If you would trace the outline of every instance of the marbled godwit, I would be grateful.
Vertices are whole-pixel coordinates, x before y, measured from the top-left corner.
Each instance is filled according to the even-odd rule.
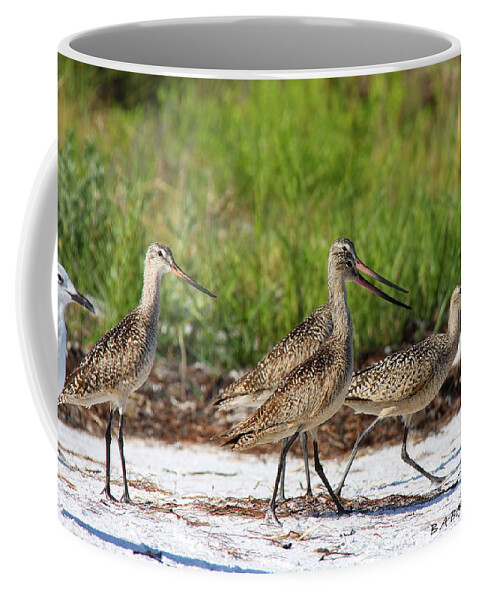
[[[335,492],[340,494],[354,458],[362,441],[380,420],[387,417],[402,416],[405,425],[401,455],[402,459],[436,485],[445,479],[427,472],[408,455],[406,446],[410,423],[413,414],[425,408],[437,395],[453,363],[458,349],[460,329],[461,283],[454,289],[451,299],[447,333],[432,335],[417,344],[399,351],[372,365],[364,370],[354,374],[345,403],[358,413],[371,414],[377,417],[358,437],[343,476]]]
[[[270,396],[284,378],[296,367],[312,355],[331,334],[333,330],[333,325],[330,302],[317,308],[301,323],[273,347],[253,369],[227,387],[217,398],[214,404],[221,409],[229,409],[239,406],[258,407]],[[357,269],[383,283],[404,293],[408,291],[387,280],[373,271],[358,258],[353,242],[347,238],[339,238],[333,242],[329,251],[329,255],[337,251],[349,252]],[[301,439],[307,482],[307,495],[312,495],[309,471],[307,443],[307,432],[302,432]],[[284,469],[282,473],[278,500],[284,499]],[[282,443],[287,444],[286,438]]]
[[[154,242],[148,248],[145,259],[143,289],[139,305],[108,332],[100,340],[82,361],[78,368],[67,377],[60,401],[77,405],[89,407],[97,403],[110,402],[110,415],[105,435],[106,447],[106,483],[104,491],[108,499],[114,500],[110,490],[110,451],[112,422],[115,409],[119,410],[119,425],[118,442],[121,460],[124,488],[122,501],[131,502],[128,490],[123,444],[123,428],[124,414],[129,395],[143,384],[150,374],[157,346],[157,333],[160,308],[160,287],[162,275],[170,272],[185,280],[190,284],[211,297],[216,297],[184,273],[177,265],[169,248],[162,243]]]
[[[66,369],[66,350],[67,336],[64,312],[67,305],[73,301],[83,306],[93,314],[95,311],[90,301],[77,291],[64,267],[58,262],[58,345],[57,396],[61,393],[64,384]]]
[[[276,498],[285,458],[290,447],[301,433],[316,428],[334,415],[343,403],[351,380],[353,360],[353,334],[351,318],[347,302],[346,281],[353,281],[392,303],[405,307],[405,305],[393,299],[362,278],[356,267],[354,258],[350,252],[336,246],[330,253],[328,264],[328,276],[329,304],[333,326],[332,333],[314,353],[285,377],[271,396],[247,419],[220,436],[229,440],[225,443],[235,449],[245,449],[257,445],[289,438],[281,451],[273,494],[265,517],[278,523],[275,513]],[[315,469],[326,487],[340,514],[345,510],[332,490],[320,463],[316,439],[313,445],[314,449]]]

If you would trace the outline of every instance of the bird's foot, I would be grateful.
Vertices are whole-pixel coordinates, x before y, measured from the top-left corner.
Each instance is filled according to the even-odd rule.
[[[111,494],[109,486],[104,486],[106,487],[102,490],[101,495],[105,495],[106,500],[113,502],[118,503],[118,500]]]
[[[120,502],[124,504],[134,504],[128,493],[124,493],[121,498]]]
[[[351,511],[345,508],[338,500],[336,504],[336,507],[338,516],[346,515],[350,514]]]
[[[313,493],[311,487],[308,487],[307,491],[306,489],[306,494],[304,495],[308,498],[312,498],[313,497]]]
[[[429,479],[433,484],[438,485],[444,481],[446,480],[446,476],[437,476],[431,475],[429,478]]]
[[[276,516],[275,511],[271,506],[269,506],[265,514],[264,521],[265,524],[270,525],[274,525],[279,527],[283,527],[281,523]]]

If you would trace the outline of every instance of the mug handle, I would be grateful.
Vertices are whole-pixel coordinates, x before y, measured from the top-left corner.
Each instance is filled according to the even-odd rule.
[[[30,196],[24,221],[17,263],[16,299],[17,315],[17,325],[25,368],[30,388],[40,419],[50,441],[56,450],[57,444],[57,427],[56,368],[57,344],[52,301],[52,272],[57,231],[57,174],[58,170],[57,155],[57,143],[54,141],[47,152],[37,174]]]

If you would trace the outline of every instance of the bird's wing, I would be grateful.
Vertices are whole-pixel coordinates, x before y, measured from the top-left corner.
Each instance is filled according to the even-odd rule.
[[[102,337],[85,357],[80,364],[66,379],[59,402],[66,402],[104,395],[109,395],[118,391],[136,378],[143,353],[145,352],[145,345],[140,343],[145,334],[145,327],[137,313],[132,311]]]
[[[274,390],[285,376],[314,353],[318,348],[332,333],[332,320],[329,305],[324,305],[319,307],[270,350],[255,368],[228,386],[216,399],[215,406],[227,407],[242,403],[237,401],[239,396],[252,397],[259,396],[265,391]]]
[[[250,417],[220,436],[230,440],[226,443],[234,448],[246,448],[269,440],[273,437],[280,439],[282,433],[289,431],[293,428],[307,422],[320,414],[322,410],[326,409],[328,403],[334,396],[337,389],[341,383],[341,376],[334,377],[333,369],[337,360],[337,355],[333,346],[326,343],[312,356],[303,363],[295,368],[291,372],[281,383],[275,392]]]
[[[436,365],[443,352],[443,346],[441,337],[443,334],[427,338],[418,344],[401,350],[391,355],[363,370],[353,374],[346,400],[367,400],[376,403],[386,403],[413,396],[417,392],[424,388],[434,377],[436,372]]]

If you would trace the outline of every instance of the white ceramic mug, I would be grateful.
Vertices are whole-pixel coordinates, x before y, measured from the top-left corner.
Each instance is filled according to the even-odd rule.
[[[433,113],[434,126],[437,128],[439,119],[447,118],[452,132],[458,107],[452,101],[450,107],[445,100],[443,112],[434,113],[443,91],[433,86],[448,84],[453,91],[458,89],[458,63],[452,63],[460,53],[459,42],[454,37],[433,31],[393,24],[366,22],[366,21],[282,17],[256,17],[189,19],[131,24],[122,26],[114,26],[73,35],[62,41],[58,49],[63,61],[70,61],[69,64],[85,65],[86,73],[98,73],[98,68],[103,69],[107,83],[118,73],[137,74],[137,82],[148,82],[149,85],[158,80],[157,95],[161,94],[163,104],[158,103],[159,111],[163,110],[161,128],[169,126],[169,122],[164,115],[167,107],[181,121],[181,114],[175,114],[175,107],[171,108],[176,94],[191,94],[190,102],[197,101],[200,113],[202,109],[206,120],[211,111],[215,110],[214,104],[203,103],[203,97],[212,98],[219,90],[224,90],[221,103],[231,102],[231,108],[244,101],[244,98],[257,98],[249,114],[254,116],[253,108],[258,110],[260,117],[263,110],[264,122],[267,123],[268,107],[261,100],[271,94],[271,101],[277,103],[278,113],[288,119],[294,118],[294,113],[291,113],[293,93],[287,98],[285,94],[284,106],[280,95],[283,93],[279,86],[297,86],[299,102],[305,102],[308,97],[312,105],[308,108],[313,116],[315,101],[318,106],[341,101],[346,105],[342,109],[346,120],[354,121],[352,129],[345,134],[352,136],[354,127],[363,128],[366,137],[369,130],[380,126],[375,122],[370,121],[372,112],[369,112],[373,102],[381,104],[396,93],[403,103],[400,105],[395,119],[403,121],[397,131],[405,137],[411,122],[424,127],[424,131],[412,128],[408,136],[417,136],[419,147],[430,133],[428,118]],[[42,422],[54,446],[57,446],[57,393],[55,392],[57,376],[52,356],[56,354],[56,338],[51,308],[50,275],[57,223],[57,149],[54,147],[46,158],[33,190],[24,230],[20,253],[21,274],[19,275],[18,298],[19,298],[20,337],[23,349],[27,373]],[[75,514],[76,498],[71,499],[63,505],[62,519],[73,530],[90,541],[108,547],[112,542],[128,553],[140,553],[168,563],[201,566],[213,570],[240,571],[268,571],[295,570],[300,562],[303,569],[311,570],[327,563],[315,564],[312,543],[304,545],[291,541],[294,550],[291,554],[291,562],[283,562],[281,552],[291,549],[287,547],[290,542],[286,542],[279,554],[263,546],[255,549],[261,558],[251,558],[246,555],[246,551],[233,536],[229,542],[238,554],[226,552],[220,543],[207,553],[193,548],[185,541],[184,545],[164,538],[165,533],[158,530],[147,541],[141,538],[143,532],[139,530],[138,536],[128,537],[123,528],[129,522],[139,523],[143,514],[142,509],[134,506],[128,509],[134,512],[122,514],[114,524],[106,516],[104,521],[79,516],[89,509],[85,508],[84,499],[78,501],[78,513]],[[391,513],[391,539],[397,539],[390,551],[388,539],[372,551],[364,549],[369,543],[366,535],[352,542],[360,545],[359,559],[351,559],[350,547],[344,547],[335,555],[335,560],[343,561],[343,565],[388,555],[433,538],[442,531],[444,517],[448,523],[454,523],[459,515],[459,452],[454,450],[458,438],[458,424],[454,422],[454,414],[448,421],[438,425],[438,435],[446,436],[444,444],[451,450],[448,457],[444,459],[439,477],[447,476],[445,485],[436,494],[421,486],[416,490],[409,480],[403,481],[403,477],[406,477],[401,469],[404,468],[404,460],[400,468],[391,476],[400,482],[399,488],[403,497],[396,506],[397,511],[408,510],[413,500],[422,507],[433,498],[440,499],[434,504],[441,507],[439,511],[426,516],[427,525],[424,531],[419,526],[411,533],[409,542],[397,533],[402,529],[401,520]],[[242,522],[242,515],[257,521],[259,512],[262,514],[263,504],[260,510],[254,502],[248,504],[243,500],[252,493],[251,480],[257,477],[266,481],[266,491],[274,479],[270,463],[267,469],[269,476],[255,475],[254,470],[230,488],[226,477],[226,485],[219,483],[225,480],[225,474],[217,471],[213,482],[203,482],[203,486],[192,490],[186,484],[183,488],[177,481],[163,480],[159,474],[152,484],[156,491],[152,496],[160,515],[167,506],[173,513],[177,510],[184,516],[179,498],[191,493],[209,496],[205,486],[211,484],[212,488],[220,489],[219,498],[212,491],[209,506],[204,506],[196,513],[191,506],[188,508],[190,524],[200,522],[204,514],[209,514],[212,520],[207,527],[219,527],[220,535],[231,528],[234,531],[236,527],[242,530],[246,523]],[[301,196],[302,186],[309,177],[318,179],[308,192],[314,196],[318,187],[330,176],[341,189],[338,194],[342,202],[351,202],[350,193],[341,188],[355,185],[358,177],[352,171],[348,179],[348,168],[352,163],[350,158],[344,157],[344,175],[339,180],[336,171],[343,158],[339,155],[336,158],[335,166],[330,168],[327,165],[327,155],[317,154],[321,169],[325,165],[321,175],[315,174],[314,170],[307,171],[303,165],[295,166],[294,157],[285,152],[280,164],[290,164],[291,181],[296,177],[295,190]],[[248,370],[297,323],[307,317],[313,306],[307,292],[301,292],[292,305],[296,313],[288,314],[276,331],[266,329],[258,333],[258,337],[265,340],[254,352],[245,353],[245,364],[237,364],[238,369]],[[264,239],[274,236],[268,248],[272,255],[277,249],[281,261],[308,247],[303,245],[304,235],[298,234],[296,239],[288,231],[286,223],[292,222],[287,220],[283,223],[280,214],[276,215],[278,239],[268,229],[263,216],[267,210],[266,202],[252,219],[257,227],[264,227]],[[322,504],[304,504],[299,490],[292,493],[294,499],[292,506],[286,505],[282,509],[282,516],[295,520],[294,514],[298,514],[298,527],[304,532],[300,538],[306,540],[311,535],[311,514],[322,514]],[[67,469],[85,471],[85,464],[77,462],[70,464],[65,456],[66,452],[81,454],[91,441],[91,452],[100,461],[93,437],[77,437],[76,429],[62,438],[60,469],[67,463]],[[322,286],[327,282],[328,249],[336,238],[352,237],[350,231],[337,231],[334,225],[326,227],[321,243],[312,247],[311,251],[319,254],[318,265],[323,277]],[[420,318],[434,320],[437,317],[443,327],[448,313],[449,298],[454,290],[450,285],[447,291],[439,290],[437,304],[423,302]],[[306,431],[314,431],[315,427],[332,417],[344,402],[346,393],[334,397],[336,410],[326,411],[323,420],[311,420],[310,415],[307,426],[303,423],[292,428],[284,428],[280,436],[259,441],[261,449],[264,441],[278,441]],[[379,511],[390,505],[383,499],[389,495],[374,497],[380,504],[362,506],[354,498],[350,498],[351,509],[358,520],[357,527],[360,528],[362,511],[367,513],[367,527],[374,527],[375,510]],[[237,188],[231,182],[233,201],[240,205],[240,186],[250,185],[248,193],[265,201],[262,190],[256,188],[256,180],[246,178]],[[399,229],[395,229],[391,222],[384,235],[399,249],[402,240],[408,239]],[[222,169],[221,154],[211,156],[208,167],[212,173],[212,186],[216,185],[215,173],[220,180],[219,173]],[[428,70],[451,60],[453,75],[430,76]],[[127,468],[133,471],[141,471],[141,476],[146,478],[148,461],[167,459],[147,456],[143,465],[141,458]],[[407,419],[402,449],[403,458],[408,465],[417,471],[422,468],[407,454],[406,439],[410,421]],[[216,450],[220,454],[214,459],[225,464],[226,475],[233,477],[235,462],[229,463],[230,454],[222,454],[224,450]],[[339,530],[344,520],[327,512],[324,519],[325,530],[337,526]],[[447,222],[456,223],[450,216],[440,215],[430,217],[437,220],[436,229],[447,233]],[[316,223],[313,205],[297,211],[303,224],[311,216],[311,223]],[[211,278],[207,284],[218,293],[219,308],[205,308],[206,311],[222,310],[220,283]],[[193,218],[205,219],[204,238],[212,235],[214,228],[208,226],[209,213],[197,213]],[[243,248],[252,248],[258,239],[240,236],[245,232],[238,230],[239,240],[244,244]],[[417,338],[401,340],[399,338],[383,340],[397,349],[403,343],[417,342]],[[365,271],[369,275],[376,275],[357,258],[354,248],[351,255],[356,262],[354,268]],[[439,171],[451,162],[448,154],[438,155],[436,168]],[[422,95],[408,105],[406,92],[410,85],[411,98],[415,97],[415,86],[423,86]],[[251,126],[251,135],[258,135],[260,125],[252,125],[248,119],[240,125],[248,132]],[[221,508],[222,500],[232,494],[237,503],[227,507],[231,514]],[[382,417],[404,414],[401,410],[380,414],[371,408],[363,412]],[[411,299],[407,299],[414,309],[414,279],[401,283],[411,291]],[[149,503],[148,494],[141,487],[137,491],[137,503]],[[430,453],[431,464],[435,466],[434,453],[438,450],[434,444],[426,445],[424,451]],[[286,293],[281,287],[272,297],[279,301],[275,309],[280,313],[281,299]],[[273,382],[266,396],[261,398],[262,403],[273,390],[279,399],[279,381]],[[389,487],[387,473],[383,483],[376,486],[379,490],[383,484],[391,497],[397,487]],[[423,156],[419,153],[403,157],[405,163],[412,164]],[[385,448],[382,462],[393,460],[392,457],[398,458],[401,450],[388,454]],[[400,154],[387,153],[386,148],[378,152],[384,151],[384,160],[399,160]],[[408,267],[401,264],[399,257],[394,267],[397,273],[407,272]],[[362,246],[355,238],[358,255],[368,254],[364,241]],[[350,87],[339,93],[334,88],[337,80],[343,86],[346,79]],[[449,150],[456,161],[459,148],[455,139]],[[398,228],[402,227],[404,215],[399,209],[395,217]],[[180,462],[192,460],[191,455],[179,453],[175,459]],[[275,267],[266,263],[264,257],[258,258],[264,272]],[[117,101],[107,97],[104,106],[108,112]],[[109,500],[109,450],[107,450],[107,500]],[[440,182],[454,191],[455,181],[450,178]],[[180,265],[183,256],[179,257],[173,241],[168,243]],[[193,546],[201,545],[201,526],[195,530],[199,539],[194,539]],[[281,245],[283,240],[290,236],[290,254]],[[237,83],[233,83],[235,79],[244,82],[245,87],[244,97],[241,94]],[[291,364],[288,372],[308,358],[302,353],[296,364]],[[231,516],[232,521],[218,523],[215,515],[220,514],[224,518]],[[80,489],[80,481],[65,483],[70,489]],[[385,166],[382,159],[372,169],[374,179],[374,168],[379,172]],[[184,335],[188,335],[191,328],[198,329],[198,320],[184,330]],[[397,176],[393,167],[385,179],[391,181]],[[348,108],[346,92],[351,92],[353,108]],[[183,535],[173,528],[169,534],[172,538],[181,537]],[[187,256],[196,270],[201,268],[196,259]],[[246,318],[241,321],[241,316],[230,330],[237,330]],[[424,294],[433,294],[437,284],[431,284]],[[274,494],[278,491],[281,469],[278,470]],[[124,491],[128,495],[125,467],[123,469]],[[338,148],[341,145],[341,139],[331,142],[331,148]],[[314,82],[328,80],[330,91],[324,85],[316,85]],[[220,398],[224,392],[218,382],[215,390]],[[102,159],[95,159],[103,170],[108,165]],[[198,242],[198,248],[203,249],[208,247],[208,241]],[[393,79],[393,73],[400,72],[405,80]],[[416,263],[410,267],[410,274],[421,269]],[[429,235],[429,229],[418,232],[418,238]],[[454,285],[461,279],[458,273],[454,273],[450,282],[455,278]],[[161,496],[160,483],[166,481],[164,496]],[[427,73],[424,79],[414,78],[415,73]],[[180,133],[181,126],[172,118],[171,127],[177,127]],[[137,102],[141,111],[147,100],[141,99]],[[65,131],[60,131],[60,145],[66,138]],[[272,145],[278,151],[284,150],[285,144]],[[269,162],[267,154],[258,154],[259,159]],[[178,85],[178,90],[170,92],[168,84]],[[454,196],[451,200],[458,211],[458,197]],[[305,156],[305,151],[298,146],[297,156]],[[176,263],[170,261],[169,269],[175,273]],[[85,490],[78,492],[89,495],[91,480]],[[234,144],[227,146],[233,156],[236,150]],[[280,277],[281,269],[272,277],[271,285],[274,285],[274,278]],[[188,363],[188,357],[178,366],[178,371]],[[224,372],[231,362],[220,362]],[[446,465],[451,465],[453,475],[446,473]],[[337,118],[334,106],[331,109],[331,119]],[[122,167],[128,166],[124,157],[119,160]],[[374,266],[383,272],[387,264]],[[185,167],[187,173],[193,168],[194,162]],[[182,336],[179,345],[184,353],[184,341]],[[61,482],[68,479],[66,473],[61,473]],[[109,446],[110,427],[107,428],[107,446]],[[356,353],[371,349],[364,347],[356,349]],[[361,413],[360,408],[351,402],[350,406]],[[264,490],[260,493],[260,499],[269,495]],[[89,106],[84,106],[87,113],[95,110]],[[188,244],[180,246],[186,255]],[[338,540],[331,540],[331,547],[336,547]],[[349,387],[351,374],[345,372]],[[113,301],[111,298],[99,298],[103,302]],[[273,519],[269,520],[275,523],[274,504],[268,507],[273,507]],[[294,139],[297,144],[301,144],[301,136]],[[323,558],[329,558],[329,550],[324,552]],[[303,120],[308,121],[308,113],[303,113]],[[257,164],[252,163],[248,168],[257,169]],[[426,196],[431,190],[418,191]],[[219,264],[228,269],[226,260]],[[200,90],[199,80],[206,80]],[[426,469],[426,476],[436,477]],[[327,297],[318,300],[317,304],[325,302]],[[436,189],[436,182],[430,184],[431,189]],[[407,255],[403,248],[398,256]],[[422,200],[416,201],[422,211]],[[355,311],[351,310],[353,323],[355,319]],[[433,173],[433,169],[427,162],[426,167]],[[257,170],[262,177],[267,171]],[[60,491],[60,497],[65,501],[64,492]],[[307,136],[310,132],[305,129],[302,136]],[[260,140],[268,142],[268,134]],[[214,352],[208,360],[213,364]],[[284,173],[285,187],[289,180]],[[75,273],[69,273],[75,283]],[[235,293],[238,298],[244,288]],[[315,395],[325,386],[315,389]],[[120,450],[123,461],[123,441]],[[331,245],[330,262],[334,253]],[[208,343],[200,340],[199,347]],[[329,188],[321,188],[326,195]],[[298,206],[306,206],[298,199]],[[165,224],[165,231],[173,232]],[[122,416],[125,409],[122,405],[120,411]],[[414,145],[407,147],[413,153]],[[431,208],[425,204],[425,213]],[[311,352],[320,350],[311,346]],[[393,136],[391,146],[397,141]],[[360,186],[357,191],[361,196],[362,191]],[[232,438],[239,432],[233,430]],[[444,438],[437,437],[437,444]],[[75,154],[72,160],[80,160]],[[304,282],[296,282],[299,288]],[[374,211],[371,209],[371,219],[373,219]],[[94,344],[88,340],[87,347]],[[335,132],[332,127],[329,137]],[[348,204],[351,213],[353,204]],[[205,428],[209,423],[200,423]],[[319,475],[322,467],[316,468]],[[390,109],[396,107],[392,101]],[[76,75],[69,75],[72,81]],[[104,151],[111,152],[111,146]],[[434,399],[428,397],[428,404]],[[286,453],[283,455],[283,469]],[[387,134],[389,123],[384,130]],[[293,192],[285,192],[285,197]],[[161,439],[153,438],[161,444]],[[339,123],[335,130],[340,131]],[[270,551],[272,557],[266,558]],[[341,214],[341,205],[337,210]],[[147,218],[152,219],[153,212]],[[393,279],[393,273],[387,277]],[[215,82],[222,82],[215,87]],[[168,206],[173,211],[173,204]],[[96,255],[95,260],[102,260]],[[184,271],[179,276],[184,278]],[[326,484],[327,478],[321,481]],[[355,169],[359,169],[359,165],[355,165]],[[358,335],[362,335],[361,327]],[[172,353],[176,351],[172,345]],[[201,121],[201,115],[196,120]],[[197,229],[192,229],[199,235]],[[254,340],[251,340],[251,345],[254,345]],[[87,290],[81,289],[84,294]],[[82,458],[87,461],[86,455]]]

